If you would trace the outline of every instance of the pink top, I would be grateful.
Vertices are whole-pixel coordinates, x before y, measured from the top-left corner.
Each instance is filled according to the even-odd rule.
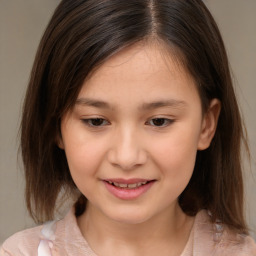
[[[0,256],[16,256],[20,255],[25,256],[65,256],[69,255],[76,256],[96,256],[82,235],[75,219],[74,210],[72,208],[65,218],[56,222],[49,222],[43,225],[17,233],[5,241],[1,249]],[[196,216],[194,224],[188,241],[181,256],[256,256],[256,245],[251,237],[231,233],[225,226],[218,223],[214,224],[210,223],[210,217],[205,210],[199,212]]]

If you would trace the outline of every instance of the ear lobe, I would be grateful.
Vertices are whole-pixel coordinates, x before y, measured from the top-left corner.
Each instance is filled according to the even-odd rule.
[[[211,102],[209,107],[203,118],[201,134],[200,135],[198,145],[198,150],[203,150],[208,148],[213,138],[217,127],[218,121],[219,116],[221,108],[221,104],[219,100],[217,99],[213,99]]]

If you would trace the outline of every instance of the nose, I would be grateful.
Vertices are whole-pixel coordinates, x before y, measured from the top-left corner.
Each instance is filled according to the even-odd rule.
[[[117,166],[122,169],[125,170],[131,170],[146,163],[147,159],[147,155],[146,151],[143,147],[143,144],[136,131],[132,131],[131,129],[123,129],[122,131],[115,133],[115,136],[111,139],[113,139],[111,144],[112,146],[108,153],[108,159],[111,164]]]

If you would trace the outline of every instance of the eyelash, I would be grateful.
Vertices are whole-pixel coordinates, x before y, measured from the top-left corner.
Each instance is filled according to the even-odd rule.
[[[158,118],[153,118],[146,122],[146,124],[149,124],[150,125],[150,122],[158,121],[162,122],[161,121],[165,122],[161,125],[159,125],[151,124],[152,126],[157,128],[160,127],[158,128],[163,128],[168,126],[172,124],[174,121],[175,120],[161,117],[156,117]]]
[[[144,124],[149,125],[150,125],[157,128],[163,128],[168,126],[172,124],[175,120],[166,118],[159,117],[157,118],[153,118],[148,121]],[[99,128],[111,124],[106,119],[102,118],[90,118],[88,119],[82,119],[82,122],[86,125],[93,128]],[[154,124],[155,121],[159,121],[164,123],[163,124],[157,125]],[[99,122],[101,122],[97,125],[93,124],[94,121]],[[153,123],[153,124],[151,123],[152,121]]]
[[[91,118],[87,119],[82,119],[82,122],[86,125],[90,127],[100,127],[108,125],[109,123],[106,119],[102,118]],[[95,121],[98,121],[103,122],[99,125],[94,125],[91,123]],[[103,126],[102,123],[105,123]]]

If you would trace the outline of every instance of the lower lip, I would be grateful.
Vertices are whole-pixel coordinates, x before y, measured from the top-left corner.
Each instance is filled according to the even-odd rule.
[[[108,183],[109,182],[104,181],[106,187],[109,192],[116,197],[123,200],[132,200],[137,198],[148,191],[154,183],[154,181],[152,181],[146,184],[139,187],[133,189],[123,188],[117,187]]]

